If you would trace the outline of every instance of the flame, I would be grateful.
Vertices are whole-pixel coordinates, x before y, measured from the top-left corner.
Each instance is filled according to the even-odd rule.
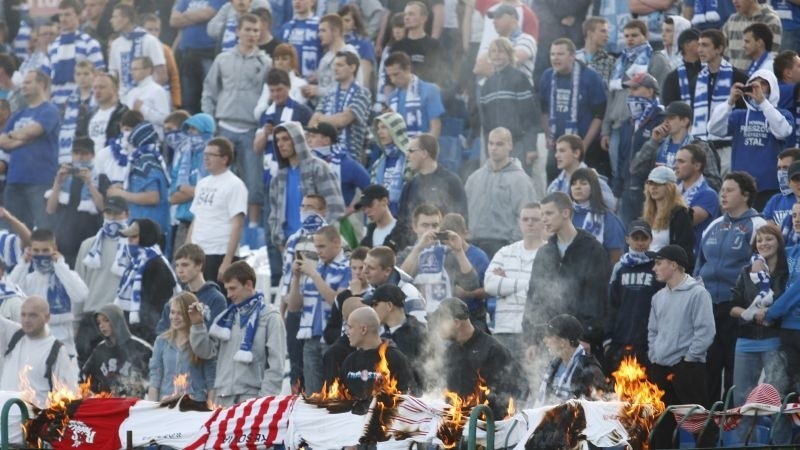
[[[378,349],[379,360],[375,368],[376,372],[380,375],[373,386],[373,394],[376,395],[380,393],[391,395],[400,395],[401,393],[397,388],[397,379],[391,375],[386,355],[389,345],[388,341],[383,341]]]
[[[442,440],[444,448],[451,449],[456,447],[461,436],[464,427],[472,408],[480,404],[488,405],[488,397],[490,390],[486,384],[485,380],[478,374],[478,382],[473,392],[462,398],[458,393],[447,390],[445,390],[443,394],[446,400],[450,405],[441,421],[437,434],[438,437]],[[513,408],[513,398],[509,404],[509,409]]]
[[[189,382],[188,384],[189,374],[187,373],[181,373],[176,375],[173,379],[173,384],[174,388],[173,393],[174,396],[180,396],[186,394],[188,390]]]
[[[29,378],[29,374],[33,367],[29,365],[25,365],[18,374],[19,379],[20,393],[21,391],[20,398],[26,402],[32,404],[36,403],[36,393],[30,383]]]
[[[510,418],[516,414],[516,409],[513,397],[509,397],[509,400],[505,418],[507,419]]]
[[[664,412],[665,406],[662,400],[664,393],[658,386],[647,379],[645,368],[639,364],[635,357],[625,357],[618,368],[612,375],[615,380],[614,390],[620,399],[628,404],[623,410],[623,420],[632,426],[627,428],[640,429],[643,436],[647,436],[651,429],[656,416]],[[647,450],[647,439],[642,439],[642,448]]]

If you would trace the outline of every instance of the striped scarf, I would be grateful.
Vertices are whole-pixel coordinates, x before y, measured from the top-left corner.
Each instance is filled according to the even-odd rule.
[[[591,208],[589,201],[584,201],[586,202],[574,203],[574,210],[576,215],[581,214],[585,214],[584,220],[580,228],[591,234],[602,244],[604,240],[604,223],[605,215],[595,213]]]
[[[648,263],[653,260],[651,257],[647,256],[646,252],[629,251],[622,255],[620,262],[623,266],[631,268]]]
[[[670,168],[674,168],[677,151],[670,151],[672,140],[671,136],[667,136],[660,145],[656,157],[656,165],[662,164]],[[692,142],[693,138],[688,132],[687,134],[681,142],[675,149],[679,149]]]
[[[549,391],[555,396],[562,400],[567,400],[573,398],[572,379],[575,372],[578,368],[581,360],[586,357],[586,353],[583,347],[579,345],[575,351],[569,362],[559,376],[557,376],[563,363],[560,358],[556,359],[549,365],[545,379],[542,384],[539,391],[539,402],[543,403],[547,401],[547,395]]]
[[[405,181],[404,173],[406,165],[406,154],[398,147],[393,143],[387,145],[383,150],[383,156],[377,161],[375,171],[375,184],[382,185],[388,190],[390,204],[395,204],[399,206],[399,202]],[[388,159],[394,159],[393,164],[387,165]]]
[[[16,234],[12,233],[7,230],[0,230],[0,257],[6,269],[7,273],[22,260],[23,252],[20,238]]]
[[[95,215],[99,213],[90,192],[88,185],[81,180],[80,199],[77,207],[77,211]],[[58,203],[65,206],[70,204],[72,193],[72,187],[76,177],[70,174],[63,182],[58,197]],[[82,162],[73,162],[72,167],[76,169],[87,169],[93,174],[90,182],[97,186],[98,181],[98,177],[94,170],[94,164]],[[45,198],[49,198],[52,194],[52,189],[45,192]]]
[[[549,123],[552,137],[559,136],[565,134],[578,134],[578,104],[580,93],[580,77],[581,67],[577,60],[573,65],[571,74],[572,80],[570,86],[569,105],[558,105],[557,84],[557,73],[553,72],[551,83],[549,110]],[[557,115],[568,111],[569,116],[564,128],[563,133],[557,133]],[[569,108],[565,111],[564,112],[564,108]]]
[[[681,101],[691,104],[692,96],[690,90],[690,85],[687,71],[684,63],[681,61],[677,68],[678,81]]]
[[[140,312],[142,300],[142,284],[144,272],[149,262],[156,258],[161,258],[163,263],[168,267],[171,267],[169,263],[163,255],[159,246],[157,245],[146,247],[129,244],[124,246],[121,257],[127,260],[127,266],[121,277],[116,297],[114,303],[121,307],[125,311],[129,312],[129,320],[130,324],[135,324],[140,322]],[[177,279],[175,277],[175,285],[178,290],[180,289]],[[175,274],[170,270],[174,278]]]
[[[103,239],[105,238],[117,241],[117,253],[121,252],[125,246],[124,241],[120,239],[120,231],[127,226],[127,222],[123,221],[113,221],[105,219],[101,228],[97,233],[91,247],[83,260],[83,264],[88,268],[93,269],[97,269],[101,268],[102,260]],[[126,265],[120,265],[120,259],[115,257],[115,264],[110,268],[111,272],[117,275],[122,275],[126,269]]]
[[[327,162],[329,167],[340,184],[341,184],[341,170],[343,150],[340,144],[334,143],[333,145],[311,149],[313,155]]]
[[[412,79],[405,91],[405,100],[402,106],[399,104],[400,98],[403,93],[401,89],[396,95],[390,97],[390,108],[402,115],[405,121],[407,129],[407,136],[410,138],[422,132],[426,124],[423,123],[422,108],[422,104],[419,91],[420,81],[416,75],[412,75]]]
[[[53,67],[53,74],[52,84],[58,86],[73,82],[76,63],[76,41],[80,33],[76,32],[60,34],[55,43],[57,51],[51,55],[51,63]]]
[[[762,68],[762,66],[769,56],[769,51],[765,51],[763,55],[759,59],[752,62],[748,68],[747,73],[747,77],[749,78],[758,70]]]
[[[717,0],[694,0],[694,12],[692,20],[692,25],[699,25],[707,23],[712,23],[719,22],[721,18],[718,11],[718,5]]]
[[[176,182],[176,186],[191,186],[195,184],[191,182],[193,155],[204,150],[207,143],[211,137],[200,135],[183,133],[183,139],[179,145],[179,162]],[[205,165],[201,164],[196,170],[197,174],[197,181],[207,175]]]
[[[239,327],[244,329],[239,349],[233,357],[234,361],[245,363],[250,363],[253,359],[252,348],[256,332],[261,311],[265,308],[264,297],[262,293],[256,291],[255,295],[238,304],[232,303],[227,308],[212,325],[209,331],[210,335],[222,341],[228,341],[231,337],[231,331],[237,311],[239,316]]]
[[[638,73],[647,72],[648,67],[653,51],[649,43],[645,42],[632,48],[625,48],[616,63],[609,83],[609,88],[611,91],[616,90],[621,90],[624,88],[622,84],[623,80],[626,76],[629,78]]]
[[[124,87],[123,91],[127,92],[135,86],[132,76],[131,66],[134,59],[143,55],[143,43],[144,39],[147,34],[146,30],[140,27],[138,27],[129,33],[123,35],[123,37],[131,41],[131,48],[129,52],[122,52],[121,56],[120,69],[121,73],[120,79]]]
[[[69,96],[66,101],[58,139],[59,146],[58,157],[59,163],[68,163],[71,159],[72,148],[78,121],[81,103],[81,93],[78,87]]]
[[[221,47],[221,52],[227,51],[232,49],[236,46],[238,42],[238,38],[236,32],[238,25],[238,19],[235,14],[231,15],[226,22],[222,36]]]
[[[712,136],[708,133],[707,127],[710,111],[717,105],[727,101],[733,82],[733,66],[727,61],[722,59],[710,99],[709,94],[710,72],[707,65],[703,65],[696,82],[694,100],[694,119],[692,131],[692,135],[697,138],[704,138]]]

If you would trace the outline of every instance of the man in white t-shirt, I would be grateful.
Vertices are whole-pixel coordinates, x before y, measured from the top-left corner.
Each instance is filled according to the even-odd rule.
[[[243,181],[229,170],[234,158],[234,148],[232,143],[224,137],[218,137],[208,141],[203,156],[205,167],[209,175],[198,181],[194,191],[194,196],[190,210],[195,217],[188,231],[187,241],[199,245],[206,254],[204,269],[204,277],[208,280],[222,281],[222,274],[237,258],[237,253],[247,210],[247,189]]]
[[[128,109],[119,101],[118,92],[118,80],[113,76],[107,73],[98,72],[93,79],[92,90],[98,107],[89,120],[88,129],[88,136],[93,140],[95,155],[99,155],[101,150],[108,145],[109,141],[120,134],[120,129],[119,122],[122,115]]]
[[[148,33],[144,28],[135,26],[137,22],[136,11],[133,6],[120,3],[115,6],[111,18],[112,29],[120,36],[111,43],[109,51],[109,72],[117,74],[120,81],[120,97],[124,98],[126,93],[135,86],[131,69],[134,58],[146,56],[150,58],[154,66],[155,80],[160,84],[164,84],[167,79],[166,62],[161,42],[156,38]]]
[[[410,229],[392,215],[389,205],[389,193],[385,186],[374,184],[365,188],[358,205],[364,212],[369,221],[365,237],[361,240],[360,245],[372,248],[380,246],[387,246],[397,253],[403,250],[415,242],[415,237]]]

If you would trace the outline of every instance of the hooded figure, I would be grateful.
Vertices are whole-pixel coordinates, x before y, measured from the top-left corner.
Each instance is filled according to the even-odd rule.
[[[158,202],[151,204],[139,203],[135,201],[129,201],[129,213],[131,218],[149,218],[158,223],[162,230],[168,230],[170,226],[170,206],[168,202],[168,196],[169,182],[166,169],[158,143],[158,135],[153,125],[148,122],[141,122],[131,132],[128,138],[128,142],[133,148],[128,159],[128,174],[124,179],[123,188],[127,191],[135,194],[154,192],[158,194]]]
[[[116,397],[143,397],[146,391],[149,361],[152,355],[152,348],[148,343],[137,337],[132,335],[126,323],[122,309],[112,303],[102,307],[94,316],[100,332],[104,339],[94,349],[82,369],[82,377],[84,381],[89,380],[92,392],[97,393],[102,392],[109,393]]]
[[[273,136],[276,147],[275,157],[279,168],[277,173],[270,182],[269,199],[271,210],[269,224],[272,242],[277,245],[282,245],[288,237],[302,226],[300,215],[300,206],[303,196],[314,194],[324,197],[327,204],[328,222],[333,222],[343,216],[345,208],[339,182],[326,162],[312,155],[304,137],[304,131],[300,123],[289,121],[274,127]],[[287,133],[291,139],[293,148],[281,150],[277,137],[279,133]]]
[[[776,191],[780,188],[775,173],[775,162],[780,152],[784,147],[784,139],[790,136],[793,130],[794,118],[788,110],[778,108],[780,96],[778,81],[772,70],[757,70],[749,79],[745,88],[750,89],[756,82],[760,87],[754,88],[763,92],[763,100],[759,103],[754,94],[743,94],[747,109],[736,109],[730,104],[734,94],[732,93],[727,102],[717,105],[712,111],[708,125],[709,133],[719,136],[733,136],[731,163],[731,171],[746,171],[756,179],[759,192]]]
[[[668,47],[660,51],[666,56],[670,63],[671,69],[675,69],[682,63],[683,59],[679,43],[679,37],[683,31],[691,28],[691,22],[680,15],[670,15],[669,17],[673,23],[673,31],[672,44]]]
[[[170,198],[179,190],[182,186],[196,186],[197,182],[207,174],[203,160],[203,152],[207,143],[213,136],[216,130],[214,119],[209,114],[199,113],[192,116],[183,123],[180,131],[173,132],[172,136],[167,136],[169,146],[175,149],[174,162],[171,168]],[[176,205],[175,219],[182,222],[191,222],[194,217],[190,210],[192,201],[190,199]]]
[[[389,191],[390,209],[393,215],[397,216],[399,209],[399,200],[406,181],[411,179],[412,175],[406,163],[409,143],[406,125],[402,117],[394,111],[382,114],[376,118],[373,124],[373,133],[376,143],[381,150],[381,154],[372,166],[371,171],[371,183],[384,186]],[[381,144],[378,132],[378,123],[382,124],[388,129],[391,139],[391,143],[385,145]]]

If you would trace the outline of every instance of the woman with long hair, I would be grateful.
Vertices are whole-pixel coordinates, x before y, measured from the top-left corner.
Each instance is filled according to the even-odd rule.
[[[369,39],[363,15],[358,5],[350,3],[343,6],[339,9],[338,14],[342,19],[346,44],[352,45],[358,52],[360,63],[358,77],[363,86],[371,89],[372,78],[375,61],[375,50],[371,40]]]
[[[658,166],[651,171],[646,182],[645,191],[645,198],[643,219],[651,225],[653,236],[650,251],[659,251],[662,247],[673,244],[681,246],[686,252],[689,257],[689,266],[686,273],[692,273],[694,266],[694,250],[695,238],[690,210],[683,199],[676,183],[677,179],[673,170],[665,166]]]
[[[582,168],[575,171],[570,178],[570,195],[574,205],[574,213],[572,219],[574,226],[590,233],[602,244],[607,251],[612,265],[616,264],[620,257],[625,244],[625,233],[624,226],[618,217],[610,211],[604,201],[598,176],[592,168]]]
[[[195,400],[213,399],[213,389],[215,378],[215,360],[202,360],[194,354],[189,343],[189,334],[191,323],[188,315],[189,307],[196,303],[202,305],[194,294],[190,292],[183,292],[170,299],[170,328],[156,338],[153,355],[150,361],[150,385],[147,396],[149,400],[159,401],[163,398],[184,393],[189,395]],[[187,385],[183,388],[175,386],[174,382],[179,375],[188,376]]]

